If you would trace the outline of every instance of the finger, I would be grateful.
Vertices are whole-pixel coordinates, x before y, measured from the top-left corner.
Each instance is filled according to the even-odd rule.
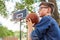
[[[29,21],[32,22],[30,18],[29,17]]]
[[[26,19],[26,23],[27,22],[30,20]]]
[[[34,26],[35,24],[36,23],[31,24]]]
[[[26,20],[26,22],[29,22],[29,20]]]
[[[27,21],[26,19],[26,22],[31,22],[31,21],[30,17]]]

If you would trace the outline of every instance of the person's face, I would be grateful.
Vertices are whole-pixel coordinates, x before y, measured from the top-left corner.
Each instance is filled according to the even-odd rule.
[[[41,5],[38,12],[40,17],[42,17],[46,15],[49,11],[47,6]]]

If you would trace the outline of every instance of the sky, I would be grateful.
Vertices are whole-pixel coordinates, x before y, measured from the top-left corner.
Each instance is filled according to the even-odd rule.
[[[19,1],[15,0],[10,1],[12,0],[9,1],[7,2],[6,0],[5,2],[6,8],[9,13],[8,19],[3,17],[0,15],[0,24],[1,22],[3,26],[5,26],[10,30],[15,31],[19,31],[20,29],[20,24],[19,23],[15,23],[9,20],[13,17],[10,15],[13,10],[14,10],[16,3],[16,2],[20,2],[21,3],[20,1],[22,0],[17,0]],[[27,24],[23,23],[22,27],[21,25],[21,30],[25,32],[26,32],[27,29],[23,26]],[[36,8],[35,11],[38,10],[37,5],[38,7],[38,3],[36,3],[32,5]],[[60,9],[60,0],[58,0],[57,3],[59,9]],[[60,12],[60,11],[59,11],[59,12]]]
[[[19,24],[14,24],[16,23],[12,22],[8,19],[4,18],[1,16],[0,17],[0,21],[2,24],[2,25],[6,27],[10,30],[17,31],[15,30],[19,31],[20,29],[19,25],[20,26]]]
[[[0,23],[5,27],[6,27],[10,30],[11,30],[15,32],[16,31],[20,31],[20,23],[18,23],[20,22],[16,23],[12,21],[10,21],[9,17],[8,19],[3,17],[0,15]],[[21,30],[25,32],[26,32],[27,28],[26,30],[26,27],[23,27],[27,25],[25,23],[21,23],[24,25],[21,25]]]

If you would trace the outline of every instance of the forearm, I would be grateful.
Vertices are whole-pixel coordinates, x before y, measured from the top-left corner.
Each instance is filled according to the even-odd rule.
[[[28,40],[31,40],[31,37],[30,36],[33,29],[32,27],[28,27]]]

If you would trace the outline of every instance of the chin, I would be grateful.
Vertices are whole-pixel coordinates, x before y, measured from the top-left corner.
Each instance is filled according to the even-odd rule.
[[[40,17],[42,17],[41,14]]]
[[[44,16],[39,16],[42,17]]]

